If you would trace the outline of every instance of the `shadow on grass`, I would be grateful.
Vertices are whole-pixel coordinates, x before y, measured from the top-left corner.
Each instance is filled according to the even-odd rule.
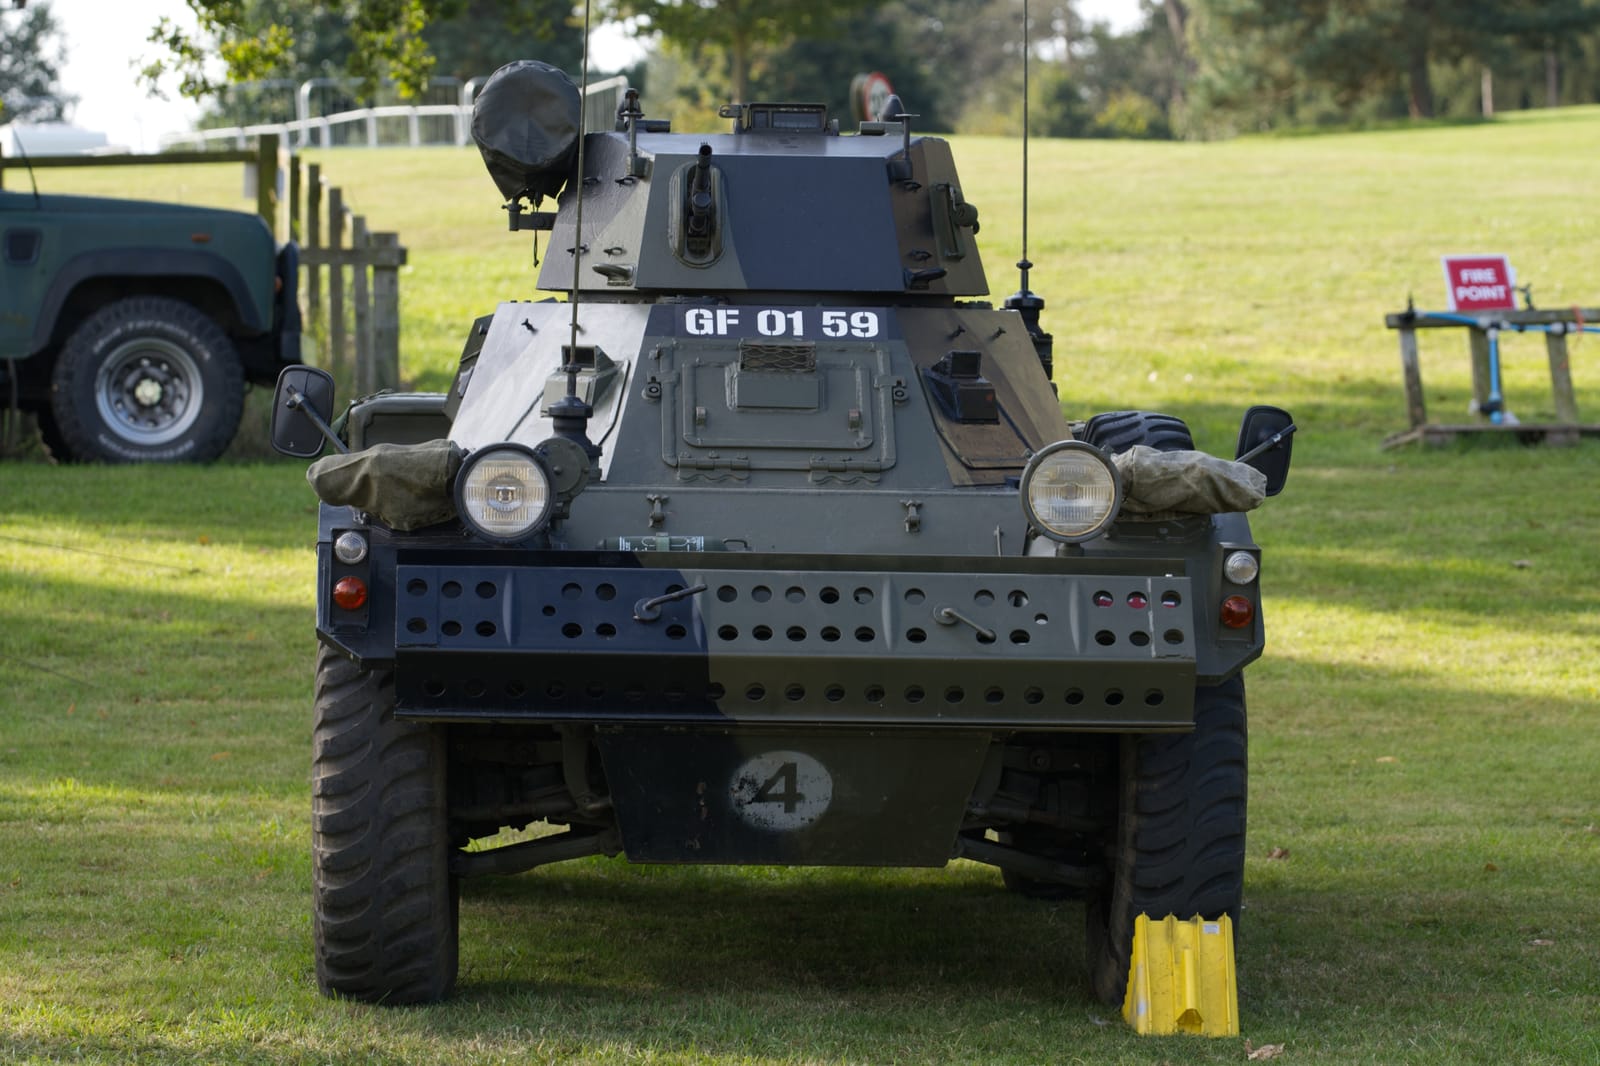
[[[1033,902],[1003,893],[997,873],[961,864],[946,872],[634,867],[612,860],[518,878],[496,878],[470,883],[464,888],[465,991],[468,996],[522,992],[548,985],[553,971],[567,989],[657,989],[682,993],[743,991],[777,995],[799,990],[882,996],[908,992],[1090,998],[1083,971],[1082,906]],[[484,957],[472,947],[487,931],[494,944]]]
[[[122,585],[55,578],[28,579],[15,574],[0,578],[0,673],[11,687],[11,711],[21,714],[41,702],[66,696],[88,702],[103,701],[122,707],[139,702],[226,697],[231,700],[290,696],[282,676],[292,672],[299,680],[309,676],[313,618],[309,608],[279,605],[233,590],[220,593],[192,586],[202,578],[178,573],[164,574],[159,582]]]
[[[76,538],[59,533],[60,529],[108,539],[159,540],[192,547],[204,543],[278,549],[315,543],[317,500],[307,485],[301,462],[199,466],[5,464],[0,521],[19,537],[36,537],[35,531],[46,530],[63,542],[58,547],[71,551]]]

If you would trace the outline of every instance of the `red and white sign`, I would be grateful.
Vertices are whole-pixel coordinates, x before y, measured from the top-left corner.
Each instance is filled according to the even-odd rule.
[[[888,77],[880,72],[873,72],[855,75],[851,88],[853,98],[852,102],[858,118],[863,120],[878,121],[883,119],[883,110],[894,90]]]
[[[1449,310],[1467,312],[1515,309],[1515,273],[1505,255],[1442,256],[1442,261],[1447,283]]]

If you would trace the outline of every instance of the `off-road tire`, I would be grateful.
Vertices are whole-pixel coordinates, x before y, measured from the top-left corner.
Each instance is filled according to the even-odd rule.
[[[1114,454],[1124,452],[1136,445],[1144,445],[1159,451],[1194,450],[1194,443],[1187,425],[1175,416],[1142,411],[1122,411],[1097,414],[1085,424],[1083,441]]]
[[[1118,824],[1111,857],[1107,890],[1091,896],[1086,904],[1087,956],[1091,982],[1097,996],[1108,1005],[1122,1004],[1125,996],[1135,919],[1141,912],[1157,920],[1171,913],[1181,919],[1227,915],[1237,924],[1242,901],[1245,848],[1247,773],[1247,737],[1244,683],[1239,677],[1218,686],[1198,688],[1193,733],[1129,735],[1122,741]]]
[[[51,441],[51,450],[58,458],[115,463],[209,461],[221,455],[236,434],[242,414],[245,384],[242,365],[235,347],[217,323],[191,304],[167,297],[134,296],[101,306],[71,333],[52,371],[50,406],[56,435],[67,454],[63,457]]]
[[[446,813],[446,757],[441,727],[395,720],[393,672],[364,670],[338,653],[321,646],[316,669],[313,773],[314,944],[317,981],[324,993],[389,1004],[430,1003],[446,998],[454,986],[458,959],[458,883],[448,869],[449,843]]]

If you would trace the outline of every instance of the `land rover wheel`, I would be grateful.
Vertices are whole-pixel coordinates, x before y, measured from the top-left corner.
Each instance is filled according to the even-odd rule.
[[[164,297],[134,296],[107,304],[89,316],[68,338],[52,373],[51,412],[57,433],[70,458],[83,461],[142,462],[211,461],[223,453],[237,431],[243,409],[244,377],[237,351],[218,325],[191,304]]]
[[[325,993],[389,1004],[429,1003],[444,999],[454,986],[458,952],[458,881],[449,873],[444,744],[440,727],[395,720],[393,672],[365,670],[327,648],[319,648],[315,686],[312,822],[315,962],[318,985]]]
[[[1247,737],[1244,686],[1240,677],[1216,687],[1197,689],[1193,733],[1133,735],[1123,738],[1119,779],[1119,816],[1111,850],[1107,888],[1089,897],[1086,907],[1088,962],[1093,990],[1105,1004],[1121,1004],[1126,992],[1134,924],[1138,915],[1214,918],[1226,913],[1237,923],[1242,900],[1246,821]]]
[[[1175,416],[1142,411],[1122,411],[1097,414],[1086,423],[1083,440],[1110,453],[1121,453],[1136,445],[1145,445],[1160,451],[1194,450],[1194,443],[1187,425]]]

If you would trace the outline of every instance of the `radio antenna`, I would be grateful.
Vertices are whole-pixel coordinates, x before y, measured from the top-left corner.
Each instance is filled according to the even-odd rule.
[[[1028,0],[1023,0],[1022,41],[1023,83],[1022,118],[1022,171],[1021,178],[1022,206],[1021,229],[1021,258],[1017,263],[1020,273],[1020,289],[1026,293],[1029,289],[1029,271],[1032,265],[1028,258],[1029,158],[1030,123],[1030,21]]]
[[[37,178],[20,130],[14,121],[11,125],[14,144],[23,161],[29,177],[35,209],[39,209],[42,205],[37,185]]]
[[[564,362],[561,369],[567,376],[567,394],[550,406],[552,427],[556,435],[573,441],[581,446],[589,458],[591,470],[597,469],[600,450],[587,436],[587,424],[593,413],[593,407],[577,394],[577,377],[582,368],[578,341],[581,292],[580,269],[584,249],[583,216],[585,181],[585,155],[591,0],[585,0],[584,9],[579,135],[576,168],[577,178],[571,287],[569,297],[571,315],[569,344],[564,347]],[[596,363],[591,354],[590,365]]]
[[[1030,336],[1046,376],[1053,388],[1053,336],[1042,330],[1038,320],[1046,302],[1030,290],[1029,273],[1033,266],[1027,255],[1029,200],[1029,153],[1030,39],[1029,0],[1023,0],[1022,51],[1023,59],[1021,257],[1017,263],[1020,274],[1020,291],[1005,299],[1003,307],[1018,311]]]

